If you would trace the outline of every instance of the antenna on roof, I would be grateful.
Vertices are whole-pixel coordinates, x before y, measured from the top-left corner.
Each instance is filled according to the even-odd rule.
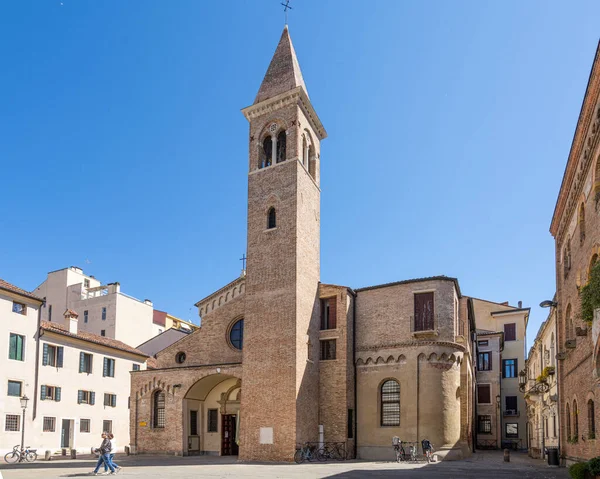
[[[289,24],[288,23],[288,10],[294,9],[289,5],[290,1],[291,0],[286,0],[286,3],[281,3],[282,6],[284,6],[285,18],[285,25]]]

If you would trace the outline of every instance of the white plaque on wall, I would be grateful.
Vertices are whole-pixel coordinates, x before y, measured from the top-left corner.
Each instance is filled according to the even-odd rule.
[[[273,428],[271,427],[261,427],[260,430],[260,444],[273,444]]]

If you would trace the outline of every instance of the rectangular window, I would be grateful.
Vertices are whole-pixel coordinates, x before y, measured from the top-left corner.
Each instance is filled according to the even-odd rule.
[[[63,360],[64,348],[59,346],[50,345],[45,343],[43,346],[43,350],[42,363],[45,366],[50,366],[59,368],[63,368]]]
[[[90,419],[81,419],[80,422],[80,432],[83,433],[89,433],[90,431]]]
[[[321,330],[336,329],[337,325],[337,321],[336,304],[337,297],[333,297],[331,298],[321,299]]]
[[[198,411],[194,410],[190,410],[190,435],[193,436],[197,436],[198,434],[198,430],[197,423]]]
[[[506,423],[505,426],[505,437],[508,438],[518,438],[518,423]]]
[[[488,384],[477,385],[477,393],[478,403],[481,404],[491,404],[491,386],[492,385]]]
[[[27,315],[27,308],[25,304],[13,301],[12,312],[23,315]]]
[[[334,339],[329,340],[324,340],[320,341],[320,360],[336,360],[336,340]]]
[[[101,330],[101,336],[105,337],[106,335],[106,330],[102,329],[104,330]]]
[[[103,431],[108,433],[112,433],[112,420],[103,420]]]
[[[88,321],[89,315],[88,310],[84,310],[84,323],[88,323]]]
[[[518,407],[517,396],[506,396],[505,399],[505,411],[506,415],[516,415],[517,413]]]
[[[504,340],[507,341],[515,341],[516,339],[516,324],[514,323],[508,323],[504,325]]]
[[[106,320],[106,307],[103,307],[102,310],[102,320]]]
[[[347,422],[347,438],[349,439],[353,439],[354,435],[354,413],[353,409],[348,409]]]
[[[94,405],[95,403],[95,393],[91,391],[82,390],[78,390],[78,404],[85,404]]]
[[[17,334],[11,333],[9,343],[9,359],[21,361],[24,361],[24,349],[25,337]]]
[[[138,364],[133,364],[133,371],[139,371],[140,369],[140,365]]]
[[[556,419],[556,415],[553,415],[552,417],[552,421],[553,427],[552,429],[553,433],[553,437],[557,437],[557,428]]]
[[[479,415],[478,418],[478,432],[482,434],[491,434],[491,415]]]
[[[208,411],[207,432],[218,432],[218,409],[209,409]]]
[[[114,377],[115,371],[115,360],[110,358],[104,358],[103,372],[103,376],[106,377]]]
[[[49,305],[48,310],[48,321],[51,322],[52,320],[52,305]]]
[[[5,431],[10,432],[16,432],[20,431],[21,416],[17,415],[7,414],[5,418]]]
[[[114,394],[105,393],[104,396],[104,406],[112,407],[116,407],[116,395]]]
[[[56,418],[54,417],[43,417],[43,432],[55,432],[55,426]]]
[[[84,288],[89,288],[90,286],[90,280],[86,278],[85,280],[84,278]]]
[[[9,380],[8,383],[8,390],[7,395],[10,396],[21,397],[22,387],[22,382]]]
[[[478,370],[481,371],[491,371],[492,369],[492,359],[491,352],[482,352],[478,354]]]
[[[489,341],[487,340],[481,340],[479,341],[478,342],[478,346],[487,346],[489,345]]]
[[[503,360],[503,378],[516,378],[517,376],[517,359],[507,359]]]
[[[91,354],[80,352],[80,363],[79,372],[82,373],[92,374],[93,362],[93,358],[92,354]]]
[[[546,417],[545,420],[545,437],[548,438],[549,436],[549,432],[548,423],[549,425],[548,417]]]
[[[434,330],[434,292],[428,292],[426,293],[420,293],[414,294],[414,331],[427,331]]]
[[[59,402],[61,399],[61,388],[59,387],[44,385],[42,385],[40,389],[41,390],[40,399],[43,400],[53,400]]]

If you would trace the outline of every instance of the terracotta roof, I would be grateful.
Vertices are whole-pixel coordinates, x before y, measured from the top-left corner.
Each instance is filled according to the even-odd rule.
[[[41,323],[41,329],[51,332],[79,339],[85,341],[116,349],[138,355],[148,357],[145,353],[122,342],[114,339],[81,331],[76,334],[70,333],[68,329],[63,325],[51,322],[43,321]]]
[[[1,279],[0,280],[0,289],[8,291],[39,301],[43,301],[43,299],[36,296],[31,293]]]
[[[158,369],[158,362],[155,358],[151,357],[149,357],[146,362],[148,370],[149,369]]]
[[[433,281],[450,281],[454,282],[456,289],[460,298],[462,295],[460,289],[457,278],[449,277],[444,275],[435,276],[418,278],[382,284],[366,287],[355,289],[353,290],[357,293],[370,290],[375,289],[392,286],[414,283],[420,282]]]
[[[70,309],[67,309],[64,314],[64,316],[73,316],[77,318],[79,315],[78,313]]]

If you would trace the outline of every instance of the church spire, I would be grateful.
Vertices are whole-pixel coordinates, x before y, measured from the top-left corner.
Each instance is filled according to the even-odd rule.
[[[288,26],[286,25],[281,36],[279,43],[267,71],[254,102],[255,104],[295,88],[301,86],[308,95],[299,64],[289,33]]]

